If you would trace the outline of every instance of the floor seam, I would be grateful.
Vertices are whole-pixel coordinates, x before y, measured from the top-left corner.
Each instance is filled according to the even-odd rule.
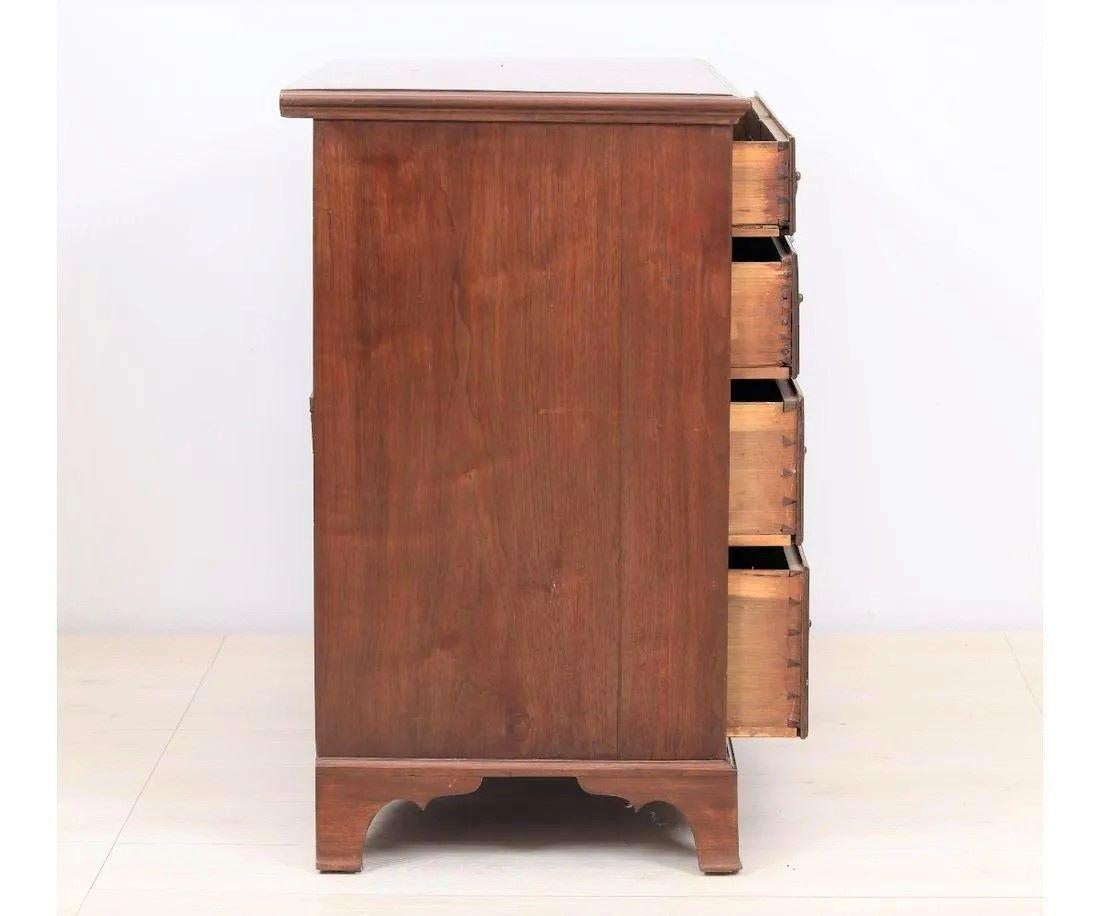
[[[1013,657],[1018,671],[1028,692],[1042,718],[1043,712],[1042,706],[1038,700],[1023,669],[1015,649],[1009,636],[1007,631],[1001,631]]]
[[[121,836],[144,792],[156,771],[201,688],[221,653],[228,636],[223,634],[210,661],[195,687],[187,703],[140,788],[130,807],[93,879],[75,911],[74,916],[78,916],[99,879],[103,869],[119,842]]]

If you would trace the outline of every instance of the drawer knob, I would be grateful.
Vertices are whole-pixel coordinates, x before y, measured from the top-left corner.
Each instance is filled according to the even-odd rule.
[[[801,172],[796,170],[794,177],[796,182],[799,182],[801,179]]]

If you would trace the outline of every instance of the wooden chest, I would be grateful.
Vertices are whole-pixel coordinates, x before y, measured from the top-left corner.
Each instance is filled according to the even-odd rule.
[[[706,65],[695,61],[386,62],[331,68],[280,95],[283,115],[314,119],[314,385],[313,396],[317,789],[317,864],[324,871],[358,871],[369,821],[386,802],[475,791],[485,776],[572,775],[589,792],[676,804],[692,826],[703,871],[739,870],[733,736],[806,735],[806,569],[802,552],[802,399],[797,387],[797,269],[786,235],[794,226],[794,143],[759,99],[742,98]]]

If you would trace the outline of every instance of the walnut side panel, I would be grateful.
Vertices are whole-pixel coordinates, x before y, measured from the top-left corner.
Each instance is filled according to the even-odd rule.
[[[314,360],[316,683],[318,753],[323,757],[704,758],[720,755],[724,727],[725,559],[720,553],[728,459],[723,375],[728,369],[728,127],[319,121],[315,125],[315,287]]]
[[[663,759],[720,757],[723,752],[723,720],[726,550],[722,535],[727,501],[728,437],[718,429],[727,422],[729,343],[728,131],[714,128],[636,128],[624,180],[621,216],[633,229],[630,245],[622,249],[621,342],[624,356],[622,380],[622,605],[619,757]]]
[[[619,515],[620,253],[631,241],[618,213],[625,128],[412,122],[322,121],[315,124],[315,481],[317,741],[319,755],[346,757],[614,757],[616,752],[620,519]]]

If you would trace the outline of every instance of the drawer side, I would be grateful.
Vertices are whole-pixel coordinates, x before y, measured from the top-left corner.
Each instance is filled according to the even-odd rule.
[[[807,688],[808,678],[808,571],[803,564],[800,569],[784,571],[749,569],[731,569],[728,574],[727,734],[733,737],[806,737],[808,730]]]
[[[731,263],[731,349],[730,378],[789,378],[797,373],[797,277],[796,256],[783,239],[734,239],[734,258]],[[746,245],[766,245],[773,253],[772,260],[742,259],[739,249]]]
[[[781,402],[735,402],[730,404],[729,539],[731,545],[756,546],[796,544],[802,541],[802,493],[804,460],[802,399],[798,398]]]

